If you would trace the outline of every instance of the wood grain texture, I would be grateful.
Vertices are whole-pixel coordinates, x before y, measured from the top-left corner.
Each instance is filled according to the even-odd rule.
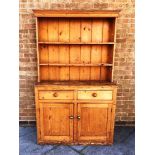
[[[38,78],[37,76],[37,81],[40,82],[40,63],[39,58],[40,60],[39,56],[40,58],[39,50],[39,46],[38,42],[39,36],[38,38],[39,33],[38,26],[39,22],[38,24],[38,18],[36,18],[36,40],[37,54],[37,74]]]
[[[89,141],[93,142],[98,141],[105,141],[106,139],[107,133],[106,128],[107,130],[107,123],[108,111],[107,113],[108,108],[108,104],[91,104],[81,103],[79,104],[78,105],[78,116],[80,116],[80,118],[78,121],[78,141]]]
[[[102,19],[98,18],[85,19],[81,18],[80,19],[76,18],[39,18],[39,28],[38,33],[40,37],[38,44],[39,44],[39,68],[38,80],[42,79],[42,81],[47,79],[50,80],[61,80],[59,81],[77,80],[81,81],[88,80],[92,80],[112,81],[113,76],[113,55],[115,36],[115,20],[107,18]],[[48,78],[43,75],[39,75],[47,70],[48,72]],[[42,69],[40,67],[43,66]]]
[[[58,18],[54,18],[54,19],[48,18],[47,21],[48,26],[47,24],[48,30],[48,42],[53,42],[56,41],[54,42],[58,41],[59,26],[58,23],[59,25],[58,20],[59,22]]]
[[[41,108],[40,109],[40,123],[41,129],[40,127],[41,133],[41,139],[47,141],[45,140],[56,141],[66,141],[68,142],[73,140],[73,119],[70,119],[70,116],[73,116],[73,104],[65,104],[61,103],[57,104],[53,103],[52,104],[48,103],[40,103]]]
[[[55,143],[90,144],[92,143],[97,144],[110,144],[113,142],[114,122],[114,118],[116,99],[116,86],[109,85],[102,87],[100,86],[93,90],[95,86],[89,84],[89,91],[88,86],[82,85],[72,85],[72,87],[68,86],[66,81],[66,85],[60,87],[53,85],[37,85],[35,88],[35,96],[37,111],[37,124],[38,140],[39,143]],[[93,93],[97,93],[97,99],[91,96]],[[52,96],[57,93],[56,97]],[[86,90],[80,90],[82,89],[88,89]],[[40,112],[37,110],[40,109]]]
[[[48,63],[49,56],[48,47],[49,46],[43,45],[41,46],[39,46],[39,54],[40,52],[39,57],[39,62],[42,63]]]
[[[115,42],[90,42],[92,41],[88,42],[59,42],[51,41],[53,42],[49,41],[39,41],[38,44],[43,44],[52,45],[50,44],[54,45],[52,44],[57,45],[108,45],[106,44],[111,45],[115,44]]]
[[[84,19],[86,20],[82,19],[81,22],[81,42],[90,42],[91,41],[92,27],[92,20],[90,19]]]
[[[69,99],[73,99],[74,97],[73,91],[61,91],[55,90],[57,91],[39,91],[38,98],[41,99],[45,99],[43,100],[49,99],[47,100],[52,99],[58,100],[57,99],[59,100],[60,98],[62,100],[63,99],[67,99],[65,100]]]
[[[116,43],[116,23],[117,19],[112,19],[114,20],[113,25],[113,31],[114,35],[113,38]],[[112,48],[113,54],[112,59],[113,63],[113,67],[114,65],[115,51],[116,45],[113,45],[113,50]],[[113,81],[114,68],[112,68],[111,81],[112,83]]]
[[[104,18],[103,23],[103,31],[102,29],[103,35],[102,33],[103,37],[103,42],[108,42],[109,40],[109,23],[106,18],[105,20]]]
[[[93,19],[92,22],[92,42],[102,42],[102,36],[103,38],[102,34],[103,36],[102,31],[103,31],[102,26],[103,28],[103,23],[102,19]]]
[[[40,81],[48,81],[49,79],[49,67],[47,66],[40,66]]]
[[[91,63],[101,63],[101,46],[95,45],[97,46],[93,45],[95,46],[92,46],[91,55]],[[100,80],[100,75],[101,77],[100,72],[100,67],[91,67],[91,80]]]
[[[37,18],[36,32],[37,40],[38,75],[38,82],[35,86],[36,117],[37,123],[37,140],[39,144],[44,143],[83,144],[111,144],[113,143],[116,100],[117,86],[112,82],[113,78],[114,54],[116,38],[116,21],[115,19],[118,15],[118,11],[89,11],[65,10],[61,11],[43,10],[34,10],[34,13]]]
[[[87,17],[92,17],[96,18],[95,17],[99,18],[100,16],[100,18],[107,17],[118,17],[120,10],[110,10],[100,11],[96,10],[88,11],[88,10],[86,11],[80,10],[81,11],[77,10],[40,10],[34,9],[36,10],[33,10],[35,16],[40,17],[75,17],[73,18],[80,17],[78,18],[84,17],[82,18]]]
[[[100,91],[97,90],[95,91],[96,90],[92,91],[88,90],[90,91],[84,90],[86,91],[78,91],[78,99],[81,100],[81,99],[86,100],[88,99],[89,101],[89,99],[98,100],[98,99],[103,100],[112,100],[113,96],[112,97],[113,93],[112,91]]]
[[[54,63],[52,64],[59,63],[59,46],[52,45],[48,47],[49,49],[49,64]],[[49,80],[59,80],[60,76],[60,71],[59,67],[55,67],[49,66]]]
[[[69,27],[70,31],[69,29],[70,33],[69,32],[70,38],[69,36],[70,39],[71,44],[73,42],[78,42],[76,43],[81,42],[81,38],[80,34],[81,28],[81,20],[79,19],[71,19],[68,21],[70,22],[69,25],[70,23]]]
[[[38,40],[41,41],[48,41],[48,25],[47,18],[39,18],[38,23]]]
[[[92,62],[90,62],[91,56],[91,47],[86,45],[82,45],[84,46],[81,46],[81,63],[86,64],[84,65],[88,65]],[[90,67],[81,67],[80,70],[80,80],[90,80]]]
[[[80,53],[81,55],[80,51],[80,47],[76,45],[72,45],[71,47],[70,45],[70,64],[79,64],[80,62]],[[70,67],[70,80],[79,80],[79,74],[80,68],[78,67]]]
[[[69,62],[69,47],[67,46],[62,46],[64,45],[60,46],[59,47],[59,63],[62,64],[60,63],[64,63],[68,64]],[[69,67],[60,67],[60,80],[63,80],[61,81],[65,80],[69,80]]]
[[[69,42],[69,20],[67,19],[62,19],[60,20],[59,18],[59,33],[58,31],[59,35],[58,33],[59,37],[59,42]]]

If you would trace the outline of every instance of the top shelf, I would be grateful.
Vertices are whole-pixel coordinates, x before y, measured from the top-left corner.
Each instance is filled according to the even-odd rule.
[[[105,45],[109,44],[107,45],[111,44],[115,44],[115,42],[38,42],[38,44],[56,44],[60,45],[58,44],[63,45],[61,44],[68,45],[77,45],[75,44],[80,45],[88,45],[86,44],[91,45]]]
[[[107,17],[118,17],[120,10],[112,10],[96,11],[98,10],[85,11],[79,10],[81,11],[77,10],[33,10],[35,16],[38,17],[72,17],[76,18],[74,17],[80,18],[87,17],[91,17],[95,18],[94,17],[98,18]]]

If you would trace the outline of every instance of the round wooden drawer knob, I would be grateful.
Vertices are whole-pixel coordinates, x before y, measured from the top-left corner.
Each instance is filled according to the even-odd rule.
[[[56,93],[53,93],[53,95],[54,97],[58,97],[58,93],[54,92]]]
[[[94,97],[97,97],[97,93],[92,93],[93,98]]]

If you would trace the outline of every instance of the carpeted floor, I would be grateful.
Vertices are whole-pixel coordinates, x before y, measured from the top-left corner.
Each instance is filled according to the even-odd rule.
[[[19,149],[20,155],[134,155],[135,153],[135,131],[134,127],[115,127],[115,131],[114,144],[111,146],[101,146],[97,145],[93,146],[77,145],[78,146],[58,145],[37,145],[36,138],[36,128],[34,127],[20,127],[19,132]]]

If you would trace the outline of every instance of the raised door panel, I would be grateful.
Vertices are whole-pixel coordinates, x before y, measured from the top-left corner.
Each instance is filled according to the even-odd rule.
[[[71,142],[73,139],[73,119],[70,119],[70,116],[73,116],[73,104],[71,103],[64,104],[62,103],[40,103],[40,124],[41,136],[41,140],[45,141],[56,142]]]
[[[110,126],[111,112],[111,105],[109,104],[91,104],[81,103],[79,104],[78,105],[78,143],[83,142],[94,143],[92,142],[106,143],[109,139]]]

